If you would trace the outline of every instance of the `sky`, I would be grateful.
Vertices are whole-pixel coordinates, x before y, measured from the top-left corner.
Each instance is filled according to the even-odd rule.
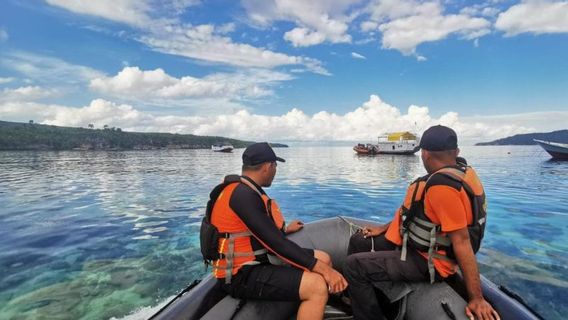
[[[441,124],[453,127],[464,141],[487,141],[516,134],[568,129],[568,1],[535,0],[523,1],[490,0],[486,1],[348,0],[243,0],[239,1],[203,0],[3,0],[0,4],[0,120],[78,127],[118,127],[125,131],[162,132],[214,135],[257,141],[370,141],[387,132],[408,130],[420,133],[431,125]]]

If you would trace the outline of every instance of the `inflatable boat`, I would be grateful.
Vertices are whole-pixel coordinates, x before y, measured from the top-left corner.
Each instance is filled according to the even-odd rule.
[[[295,319],[298,306],[298,302],[243,300],[235,299],[229,296],[216,297],[212,303],[213,289],[217,280],[210,275],[199,281],[195,282],[179,294],[149,319],[155,320],[198,319],[212,320],[233,319],[257,319],[282,320]],[[460,277],[455,277],[450,281],[432,284],[426,283],[403,283],[389,286],[380,300],[388,318],[397,320],[434,319],[468,319],[465,314],[466,298],[465,288]],[[288,236],[293,241],[303,247],[323,250],[330,254],[334,267],[341,272],[346,258],[349,239],[358,227],[376,224],[370,221],[344,217],[335,217],[306,224],[302,230]],[[502,287],[496,285],[482,276],[481,281],[484,296],[493,306],[503,320],[543,319],[523,302],[521,298]],[[348,299],[340,296],[330,296],[324,319],[352,319]]]

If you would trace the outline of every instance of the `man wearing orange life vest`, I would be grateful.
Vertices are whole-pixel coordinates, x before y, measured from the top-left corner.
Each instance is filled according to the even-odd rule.
[[[415,180],[409,187],[403,204],[397,211],[393,220],[388,224],[377,227],[366,227],[351,238],[349,246],[349,255],[343,272],[348,280],[352,306],[355,319],[383,319],[384,317],[374,291],[373,283],[407,281],[412,282],[439,281],[455,273],[460,266],[469,298],[465,313],[471,319],[499,319],[498,314],[484,298],[482,294],[477,263],[474,254],[479,248],[485,225],[485,195],[481,184],[474,170],[465,163],[465,159],[458,157],[457,136],[452,129],[440,125],[431,127],[424,132],[420,142],[422,162],[428,174]]]
[[[218,278],[219,286],[233,297],[250,299],[301,301],[296,319],[322,319],[329,293],[342,292],[348,284],[341,274],[332,268],[330,256],[322,251],[302,248],[286,238],[284,234],[301,230],[302,224],[296,221],[286,227],[281,213],[275,201],[267,196],[262,188],[271,186],[277,167],[277,161],[284,162],[284,159],[277,157],[268,143],[255,143],[247,148],[243,154],[242,176],[227,176],[222,190],[214,202],[210,222],[217,228],[220,235],[218,247],[219,258],[212,262],[214,276]],[[289,266],[270,264],[274,260],[285,261]]]

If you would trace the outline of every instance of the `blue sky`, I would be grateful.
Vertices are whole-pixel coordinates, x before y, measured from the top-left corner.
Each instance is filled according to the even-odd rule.
[[[134,131],[155,131],[222,135],[246,139],[337,140],[372,139],[383,132],[408,129],[420,132],[430,125],[440,123],[452,126],[466,139],[483,140],[519,133],[567,129],[568,118],[568,1],[498,1],[334,0],[320,1],[280,0],[209,1],[191,0],[113,0],[85,1],[69,0],[23,1],[7,0],[0,3],[0,120],[28,121],[67,126],[108,125]]]

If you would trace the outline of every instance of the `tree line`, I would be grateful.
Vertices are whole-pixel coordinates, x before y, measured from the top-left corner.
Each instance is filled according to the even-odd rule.
[[[200,136],[188,134],[153,133],[125,132],[120,128],[105,126],[101,129],[97,129],[91,124],[86,128],[63,127],[38,124],[31,120],[27,123],[21,123],[0,121],[0,150],[135,150],[158,149],[207,149],[217,143],[228,143],[237,148],[243,148],[254,142],[239,140],[216,136]],[[276,147],[284,147],[287,145],[277,144],[272,145]]]

